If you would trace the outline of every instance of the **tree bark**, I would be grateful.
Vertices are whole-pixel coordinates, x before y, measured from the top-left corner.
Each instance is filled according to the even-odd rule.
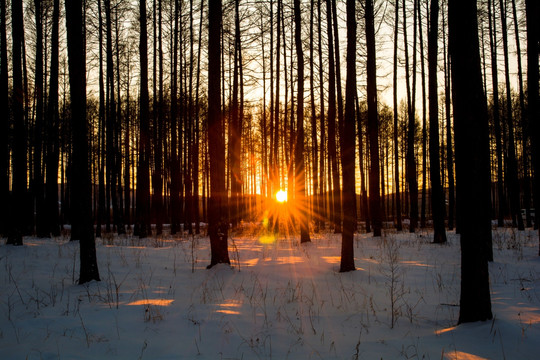
[[[10,120],[9,111],[9,95],[7,54],[6,17],[6,0],[0,0],[0,106],[4,111],[4,115],[0,121],[0,202],[5,205],[0,208],[0,234],[6,237],[9,224],[8,220],[9,208],[9,162],[10,164],[9,143]]]
[[[379,147],[378,134],[379,130],[377,104],[376,59],[374,17],[373,0],[366,0],[365,9],[366,42],[367,48],[367,92],[368,114],[368,130],[370,153],[369,192],[369,204],[373,229],[373,237],[381,236],[382,223],[380,205],[379,176]]]
[[[445,13],[443,10],[443,47],[445,87],[445,103],[446,125],[447,168],[448,176],[448,229],[453,231],[454,225],[455,193],[454,174],[454,151],[451,120],[452,120],[451,113],[451,103],[450,80],[450,62],[447,53],[445,26],[446,20]]]
[[[330,208],[332,225],[334,229],[334,233],[341,233],[341,193],[338,167],[336,137],[336,116],[337,112],[336,105],[336,81],[334,51],[332,25],[332,11],[331,0],[326,0],[327,12],[328,49],[329,61],[329,87],[328,92],[329,96],[328,103],[328,160],[331,173],[332,190],[331,199],[332,199]]]
[[[36,41],[34,95],[35,101],[34,143],[33,163],[34,171],[32,185],[32,191],[35,204],[36,224],[36,235],[41,238],[46,237],[50,237],[50,233],[47,230],[45,211],[44,182],[42,170],[42,166],[44,123],[44,110],[43,51],[43,12],[40,0],[34,0],[36,28]]]
[[[496,141],[497,173],[498,214],[498,227],[504,227],[505,201],[503,175],[503,162],[501,133],[502,133],[500,121],[498,84],[498,74],[496,42],[496,24],[495,19],[493,19],[495,12],[492,11],[491,0],[488,0],[488,9],[491,57],[492,67],[491,71],[492,75],[493,101],[493,107],[494,129]]]
[[[399,147],[398,140],[398,109],[397,86],[398,46],[398,36],[399,14],[399,2],[395,0],[394,40],[393,67],[393,113],[394,117],[393,128],[394,156],[394,169],[395,191],[396,205],[395,209],[396,213],[396,227],[397,231],[402,231],[401,202],[400,184],[399,159],[398,151]]]
[[[313,202],[313,210],[312,215],[315,221],[315,232],[318,232],[320,227],[320,204],[319,184],[318,180],[319,174],[319,168],[317,130],[317,116],[314,85],[315,76],[314,63],[314,23],[315,1],[311,0],[310,5],[310,52],[309,56],[310,76],[310,94],[311,116],[311,131],[312,153],[312,163],[313,169],[312,174],[313,190],[312,194]]]
[[[420,47],[421,76],[422,98],[422,184],[421,195],[422,199],[421,204],[420,225],[421,229],[426,227],[426,212],[427,198],[426,194],[427,176],[427,120],[426,112],[427,106],[426,96],[425,71],[424,48],[423,32],[421,6],[419,3],[418,10],[418,22],[420,38],[419,37]]]
[[[354,232],[356,228],[356,194],[355,189],[356,185],[355,176],[355,104],[356,82],[356,17],[355,0],[347,0],[347,68],[345,108],[342,155],[343,179],[343,227],[341,257],[340,272],[345,272],[355,270],[354,257]]]
[[[209,226],[208,230],[211,247],[211,260],[209,268],[220,263],[230,264],[227,239],[228,223],[226,207],[227,197],[225,190],[225,147],[223,133],[223,119],[221,113],[221,93],[220,74],[221,70],[220,57],[221,50],[220,39],[220,26],[222,19],[222,7],[221,0],[209,1],[208,67],[208,98],[213,100],[208,103],[208,133],[210,164],[210,186],[211,200],[209,204]]]
[[[48,230],[53,236],[60,236],[60,229],[58,209],[58,167],[59,145],[59,131],[58,133],[59,119],[58,93],[59,63],[58,57],[59,51],[59,15],[60,9],[59,0],[54,0],[53,9],[53,17],[51,45],[51,59],[49,89],[47,110],[46,114],[47,144],[47,154],[46,165],[47,169],[46,178],[46,207]]]
[[[463,2],[456,0],[450,0],[448,5],[449,19],[449,49],[452,66],[453,100],[455,121],[456,169],[459,220],[461,231],[461,286],[459,324],[467,322],[484,321],[492,318],[486,245],[491,240],[490,197],[489,136],[488,117],[485,98],[482,87],[482,78],[480,64],[476,2]]]
[[[532,224],[531,211],[530,212],[531,204],[531,193],[529,171],[529,151],[528,142],[529,136],[528,134],[529,128],[525,104],[525,94],[523,82],[522,57],[520,37],[519,36],[519,19],[517,16],[516,5],[516,1],[512,0],[512,6],[516,45],[516,49],[518,70],[519,92],[520,113],[522,133],[521,139],[522,145],[521,151],[522,155],[523,177],[523,190],[524,200],[523,204],[526,211],[526,226],[531,228]]]
[[[68,55],[71,108],[71,123],[73,138],[73,146],[72,213],[79,226],[80,260],[80,270],[79,285],[94,280],[99,281],[100,279],[97,262],[92,217],[91,186],[88,158],[88,120],[86,114],[86,74],[84,30],[82,8],[82,1],[66,1],[66,20],[68,47]]]
[[[537,19],[540,15],[540,5],[537,1],[531,0],[526,0],[527,38],[527,68],[528,90],[528,117],[531,128],[531,132],[532,148],[537,150],[540,145],[540,138],[539,134],[540,130],[540,101],[538,85],[539,83],[539,60],[538,56],[540,51],[540,26]],[[540,198],[540,157],[537,151],[532,151],[532,159],[534,171],[533,194],[534,192],[534,203],[538,205]],[[538,223],[540,218],[539,212],[536,211],[535,227]],[[539,257],[540,255],[540,240],[539,242]]]
[[[14,128],[13,139],[14,143],[12,151],[12,192],[10,206],[8,225],[10,228],[8,235],[7,244],[18,245],[24,244],[22,238],[24,231],[25,205],[26,199],[27,184],[26,129],[24,110],[24,102],[25,96],[23,84],[22,62],[23,32],[24,32],[23,19],[22,0],[12,0],[12,43],[13,49],[12,53],[13,89],[12,99]]]
[[[139,237],[144,238],[151,234],[150,221],[150,183],[149,166],[150,154],[149,103],[148,80],[148,57],[146,0],[140,0],[139,6],[140,14],[140,40],[139,44],[140,64],[140,104],[139,127],[139,149],[137,175],[136,217],[139,230]]]
[[[410,83],[409,57],[408,52],[407,25],[406,22],[407,15],[406,13],[405,0],[403,0],[403,19],[405,58],[406,83],[407,93],[408,118],[406,168],[406,175],[409,188],[410,202],[410,219],[409,232],[415,232],[418,221],[418,187],[416,169],[416,162],[414,149],[415,129],[415,80],[415,60],[413,60],[413,88],[411,94]]]
[[[507,109],[506,119],[508,130],[508,169],[508,186],[510,202],[510,211],[512,219],[512,226],[518,228],[518,230],[524,230],[524,224],[520,209],[520,193],[516,155],[515,150],[514,131],[513,110],[510,77],[509,66],[508,43],[508,33],[506,19],[507,15],[506,6],[506,1],[499,0],[501,15],[502,34],[503,40],[504,62],[505,72],[506,94],[506,111]]]
[[[446,243],[445,225],[444,221],[445,201],[441,180],[439,151],[438,102],[437,64],[438,50],[438,17],[439,7],[438,0],[432,0],[430,10],[430,26],[428,36],[428,52],[429,90],[429,107],[430,131],[429,144],[430,166],[430,174],[432,198],[432,212],[434,232],[433,243]]]
[[[295,200],[296,205],[299,212],[298,220],[300,224],[300,239],[301,243],[310,242],[309,228],[308,205],[306,201],[305,190],[305,174],[304,151],[304,59],[301,34],[301,17],[300,0],[294,0],[295,43],[297,57],[298,89],[297,96],[298,98],[297,113],[296,143],[295,148],[295,168],[296,180],[295,189],[296,193]]]

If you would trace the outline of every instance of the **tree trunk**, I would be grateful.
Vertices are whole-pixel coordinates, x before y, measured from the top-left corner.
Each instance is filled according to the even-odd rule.
[[[408,121],[407,142],[407,154],[406,175],[409,188],[410,202],[410,219],[409,232],[415,232],[418,220],[418,189],[416,169],[416,162],[414,149],[415,127],[415,110],[414,108],[415,88],[414,84],[411,95],[410,82],[409,58],[408,51],[407,26],[406,21],[407,15],[406,13],[405,0],[403,0],[403,19],[405,58],[406,86],[407,90]],[[413,60],[413,80],[415,77],[415,62]]]
[[[394,42],[393,65],[393,113],[394,117],[393,128],[394,156],[394,171],[396,208],[396,227],[397,231],[402,231],[401,202],[400,185],[399,158],[398,151],[399,147],[398,140],[398,110],[397,85],[398,47],[398,36],[399,14],[399,2],[395,1]]]
[[[540,104],[538,84],[539,84],[539,64],[538,55],[540,51],[540,26],[537,19],[540,15],[540,4],[536,1],[530,0],[526,0],[527,38],[527,68],[528,90],[528,117],[531,128],[532,149],[538,149],[540,145],[540,138],[539,134],[540,130]],[[540,157],[537,151],[532,151],[532,158],[534,173],[533,191],[534,195],[534,203],[539,205],[540,195]],[[537,226],[540,218],[539,212],[536,211],[535,227]],[[540,255],[540,241],[539,243],[539,257]]]
[[[213,100],[208,103],[208,136],[210,163],[211,200],[208,207],[209,215],[208,231],[211,245],[211,260],[209,268],[220,263],[230,264],[227,239],[228,223],[226,207],[227,197],[225,190],[225,147],[223,133],[223,121],[221,113],[221,93],[220,74],[221,70],[220,59],[221,48],[220,43],[220,26],[222,19],[222,7],[221,0],[209,1],[208,68],[208,98]]]
[[[318,232],[320,227],[320,204],[319,184],[318,179],[319,175],[318,158],[317,123],[317,117],[314,84],[315,75],[314,64],[314,13],[315,1],[311,0],[310,5],[310,44],[309,42],[310,50],[309,60],[310,72],[310,94],[311,116],[311,131],[312,153],[312,164],[313,168],[312,175],[313,189],[312,193],[313,203],[313,210],[312,215],[315,221],[315,232]]]
[[[230,153],[231,157],[229,160],[231,165],[231,200],[230,211],[233,228],[237,227],[240,221],[240,200],[242,179],[240,171],[241,165],[241,133],[239,107],[239,69],[242,65],[239,59],[239,54],[241,46],[240,27],[239,0],[235,0],[235,36],[234,65],[232,105],[231,111],[232,113],[232,121],[230,125],[230,130],[231,136],[229,140]]]
[[[178,145],[177,141],[178,121],[177,109],[178,97],[177,86],[178,88],[178,44],[179,22],[180,5],[178,0],[174,1],[174,26],[172,63],[171,80],[171,100],[170,119],[171,129],[170,127],[171,136],[170,145],[171,143],[170,172],[170,231],[171,235],[175,235],[180,228],[179,210],[181,206],[179,195],[180,190],[179,181],[181,176],[180,172],[180,168],[178,160]]]
[[[32,185],[32,190],[35,204],[36,224],[36,235],[41,238],[50,236],[47,228],[45,212],[44,183],[42,168],[44,121],[43,117],[44,113],[43,56],[43,12],[40,0],[34,0],[36,28],[35,80],[35,91],[34,95],[35,99],[34,146],[33,160],[34,170],[34,175]]]
[[[47,169],[46,176],[46,210],[48,227],[48,231],[54,236],[60,236],[60,229],[58,209],[58,168],[59,146],[59,134],[58,130],[59,124],[58,92],[59,64],[58,56],[59,52],[59,15],[60,9],[59,0],[54,0],[53,9],[53,17],[51,47],[51,62],[48,101],[46,117],[47,141],[47,154],[46,165]]]
[[[343,214],[344,212],[341,257],[340,272],[345,272],[355,270],[354,259],[354,232],[356,228],[356,204],[355,181],[355,104],[356,82],[356,17],[355,0],[347,0],[347,69],[345,108],[342,155],[343,179]]]
[[[447,53],[445,26],[446,21],[445,18],[445,13],[443,10],[443,48],[445,87],[445,104],[446,124],[447,160],[448,182],[448,229],[453,231],[454,225],[455,193],[454,182],[454,155],[453,157],[454,150],[452,138],[451,113],[450,73],[450,62]]]
[[[376,61],[375,33],[373,0],[366,0],[365,9],[366,40],[367,50],[367,92],[368,114],[368,131],[370,151],[369,193],[369,204],[373,229],[373,236],[381,236],[382,223],[380,205],[379,176],[379,147],[378,134],[379,130],[378,121],[377,100]]]
[[[102,17],[101,0],[98,0],[98,31],[99,65],[99,129],[98,164],[99,168],[98,173],[98,189],[99,193],[98,198],[98,208],[96,226],[96,237],[101,237],[102,224],[105,214],[105,173],[105,161],[106,156],[105,139],[106,126],[105,103],[105,98],[103,78],[103,24]]]
[[[113,55],[112,44],[112,31],[111,8],[110,0],[104,0],[106,28],[106,106],[107,110],[106,115],[106,146],[107,150],[106,159],[106,187],[107,198],[105,207],[107,231],[111,231],[110,224],[110,207],[112,204],[113,220],[113,229],[115,228],[117,217],[117,203],[116,174],[116,162],[115,132],[117,117],[117,113],[115,95],[115,87]]]
[[[449,19],[449,49],[452,66],[453,97],[455,124],[456,170],[459,220],[461,231],[461,287],[459,323],[484,321],[492,318],[486,245],[491,240],[490,195],[489,138],[488,117],[485,98],[482,87],[482,78],[480,64],[476,3],[450,0],[448,5]]]
[[[84,31],[82,9],[82,1],[66,1],[66,21],[68,48],[70,93],[71,103],[71,123],[73,138],[73,150],[72,209],[73,219],[76,219],[79,227],[80,255],[80,272],[79,285],[93,280],[100,281],[97,262],[92,218],[91,185],[88,158],[88,120],[86,114],[86,72]]]
[[[9,165],[10,161],[9,146],[9,132],[10,128],[9,103],[9,94],[7,57],[6,14],[6,0],[0,0],[0,106],[4,111],[4,115],[0,121],[0,198],[0,202],[5,205],[0,208],[0,235],[7,236],[7,230],[9,227],[8,217],[9,209]]]
[[[418,23],[420,38],[419,37],[420,47],[421,76],[422,98],[422,184],[421,195],[422,199],[421,204],[420,227],[425,229],[426,225],[426,212],[427,198],[426,194],[427,176],[427,118],[426,114],[427,104],[426,98],[425,69],[424,48],[423,31],[421,11],[421,4],[418,5]]]
[[[516,159],[514,135],[514,131],[513,110],[509,66],[508,43],[508,36],[506,19],[507,15],[506,4],[503,0],[499,0],[501,14],[502,34],[503,39],[504,61],[505,73],[507,113],[506,118],[508,130],[508,178],[508,186],[510,202],[510,211],[512,219],[512,226],[518,228],[518,230],[524,230],[523,220],[520,209],[520,189],[519,185],[517,163]]]
[[[199,34],[198,43],[197,68],[196,79],[196,89],[195,122],[196,144],[194,150],[194,162],[193,167],[196,173],[194,177],[194,191],[193,195],[194,199],[195,225],[196,223],[195,232],[196,234],[200,234],[199,193],[199,148],[200,138],[199,123],[200,125],[199,112],[200,109],[199,102],[200,74],[201,70],[200,61],[201,63],[201,55],[202,29],[204,9],[204,0],[202,0],[200,6],[200,13]]]
[[[139,153],[137,174],[136,220],[138,225],[140,238],[144,238],[151,234],[150,223],[150,182],[149,167],[150,153],[149,104],[148,81],[148,58],[146,0],[140,0],[140,41],[139,45],[140,63],[140,106],[139,129]]]
[[[299,212],[298,220],[300,224],[300,239],[301,243],[310,242],[308,208],[305,196],[305,174],[304,151],[304,59],[301,34],[301,17],[300,0],[294,0],[295,43],[297,57],[298,89],[298,94],[296,139],[295,152],[295,168],[296,180],[295,189],[296,193],[295,200],[296,205]]]
[[[334,233],[341,233],[341,194],[338,167],[336,137],[336,115],[337,111],[336,106],[336,81],[334,53],[332,23],[332,13],[331,0],[326,0],[327,12],[328,49],[329,61],[329,85],[328,94],[329,92],[328,107],[328,160],[331,173],[332,190],[330,211],[331,213],[331,219],[334,229]]]
[[[438,17],[439,7],[438,0],[432,0],[430,10],[430,25],[428,35],[428,52],[429,90],[429,116],[430,122],[429,126],[430,130],[429,144],[430,166],[430,174],[432,197],[432,212],[434,232],[433,243],[446,243],[445,225],[444,221],[445,203],[444,193],[441,183],[439,151],[438,102],[437,69],[438,43]]]
[[[491,0],[488,0],[488,9],[490,42],[492,69],[491,71],[492,75],[493,101],[493,109],[494,129],[496,141],[497,173],[498,214],[498,227],[504,227],[505,202],[503,176],[502,143],[501,136],[502,132],[500,122],[499,102],[498,83],[497,57],[496,42],[496,21],[493,19],[495,12],[492,11]]]
[[[157,112],[156,122],[154,124],[154,134],[155,138],[154,151],[154,173],[152,179],[154,190],[152,204],[154,209],[154,213],[156,226],[156,235],[161,235],[163,224],[163,173],[162,169],[163,157],[163,135],[164,119],[163,82],[163,58],[162,35],[162,0],[158,0],[158,7],[157,12],[158,22],[157,26],[158,36],[157,42],[158,50],[158,65],[159,69],[158,78],[159,87],[158,94],[154,93],[154,98],[158,97],[157,104],[157,109],[153,109]],[[153,104],[156,104],[155,99]]]
[[[12,0],[12,41],[13,49],[12,53],[13,73],[13,93],[12,98],[14,129],[13,137],[12,164],[12,192],[10,205],[8,225],[10,228],[8,235],[7,244],[18,245],[23,245],[22,235],[25,230],[24,226],[26,195],[27,188],[26,139],[26,128],[24,112],[24,100],[25,96],[23,86],[22,61],[23,34],[24,30],[23,23],[23,19],[22,0]]]
[[[321,141],[319,161],[320,175],[319,206],[320,215],[319,228],[325,228],[325,221],[327,218],[326,200],[325,171],[325,159],[327,158],[326,149],[326,128],[325,119],[324,96],[324,84],[323,65],[322,50],[323,46],[322,39],[322,23],[321,6],[322,0],[317,0],[317,16],[318,20],[317,24],[318,44],[319,72],[320,114],[320,124],[319,124],[321,131],[320,135]]]
[[[529,154],[528,141],[529,137],[528,132],[529,128],[525,105],[525,94],[523,82],[523,78],[521,46],[519,35],[519,19],[517,16],[516,5],[516,1],[512,0],[512,8],[515,33],[517,61],[518,69],[519,93],[520,115],[521,121],[522,135],[521,139],[522,143],[522,149],[521,149],[523,169],[523,190],[524,200],[523,204],[526,211],[526,227],[532,227],[532,221],[530,207],[531,193],[529,173],[529,165],[528,152]]]
[[[366,188],[365,186],[364,157],[365,156],[364,151],[363,136],[362,121],[363,115],[361,111],[358,99],[358,94],[356,91],[355,98],[357,127],[358,147],[359,153],[360,187],[360,219],[365,221],[365,229],[367,233],[371,232],[370,220],[369,217],[368,200]]]

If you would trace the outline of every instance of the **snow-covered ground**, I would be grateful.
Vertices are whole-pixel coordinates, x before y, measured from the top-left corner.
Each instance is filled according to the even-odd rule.
[[[0,359],[369,359],[538,359],[540,355],[540,262],[538,255],[538,233],[531,230],[520,232],[511,229],[493,230],[495,262],[489,264],[494,321],[456,326],[459,311],[460,271],[459,237],[450,232],[448,245],[430,245],[430,233],[387,233],[380,239],[364,233],[355,237],[356,272],[339,273],[340,235],[312,234],[312,244],[300,245],[296,236],[260,236],[248,229],[228,240],[233,267],[222,265],[206,270],[210,255],[208,237],[148,238],[112,237],[97,240],[97,252],[101,281],[82,286],[76,285],[79,268],[79,246],[65,238],[47,239],[25,238],[23,247],[0,245]]]

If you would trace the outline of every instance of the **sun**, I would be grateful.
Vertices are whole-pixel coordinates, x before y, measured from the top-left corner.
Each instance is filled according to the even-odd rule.
[[[287,191],[283,190],[279,190],[276,194],[276,201],[280,203],[288,202],[287,201]]]

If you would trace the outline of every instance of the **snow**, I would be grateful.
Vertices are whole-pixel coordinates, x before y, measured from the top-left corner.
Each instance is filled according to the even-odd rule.
[[[369,233],[355,236],[355,260],[357,271],[339,274],[340,234],[312,234],[312,243],[300,246],[298,236],[261,236],[247,225],[245,231],[229,238],[229,251],[233,266],[219,265],[209,270],[210,247],[208,237],[165,237],[140,240],[129,236],[110,236],[96,241],[101,281],[82,286],[76,284],[79,268],[78,243],[69,242],[67,238],[44,239],[24,238],[24,247],[0,246],[0,359],[376,359],[538,359],[540,331],[540,259],[538,255],[538,233],[531,230],[494,229],[494,262],[489,264],[494,320],[456,326],[459,310],[460,280],[460,258],[459,237],[450,231],[447,245],[430,245],[430,232],[420,231],[415,234],[388,232],[381,238],[373,238]]]

